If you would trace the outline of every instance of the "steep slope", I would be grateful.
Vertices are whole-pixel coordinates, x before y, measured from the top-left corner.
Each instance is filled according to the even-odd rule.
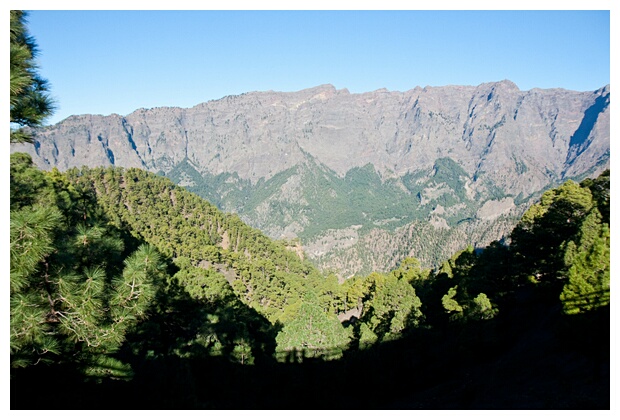
[[[71,182],[94,194],[113,224],[124,228],[138,238],[156,246],[165,257],[173,258],[177,266],[188,272],[187,278],[204,278],[202,288],[212,288],[217,281],[225,279],[242,301],[272,321],[282,320],[287,307],[299,301],[308,289],[320,284],[323,279],[314,267],[280,242],[275,242],[257,230],[246,225],[235,215],[225,214],[200,197],[174,185],[166,178],[135,168],[86,168],[69,170],[66,175]]]
[[[513,82],[504,81],[473,86],[419,87],[406,92],[376,91],[357,95],[325,85],[297,92],[255,92],[204,103],[189,109],[171,108],[140,109],[127,116],[74,116],[37,132],[34,146],[12,146],[14,150],[27,150],[40,167],[108,166],[137,167],[162,174],[211,200],[222,210],[236,212],[246,222],[274,237],[300,237],[309,257],[325,268],[336,269],[344,275],[392,268],[395,261],[407,255],[419,255],[424,264],[435,264],[469,243],[480,247],[506,234],[530,202],[544,190],[570,177],[580,179],[609,167],[610,87],[591,92],[577,92],[560,89],[520,91]],[[443,246],[423,251],[427,237],[440,238]]]

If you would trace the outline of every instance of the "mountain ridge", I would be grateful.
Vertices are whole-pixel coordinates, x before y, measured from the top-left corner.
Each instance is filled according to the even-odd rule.
[[[225,108],[232,105],[234,110],[245,111],[261,106],[265,108],[287,106],[293,109],[299,109],[302,105],[309,106],[314,102],[334,101],[341,97],[354,100],[354,104],[359,107],[361,102],[371,103],[377,101],[379,96],[387,96],[400,99],[402,109],[406,109],[408,104],[413,105],[410,110],[405,110],[403,117],[409,117],[407,111],[414,110],[419,115],[423,102],[430,102],[426,107],[430,109],[433,101],[437,102],[436,94],[443,92],[463,92],[467,93],[466,101],[468,106],[469,115],[463,124],[463,130],[461,137],[471,142],[471,134],[472,120],[485,117],[480,113],[476,113],[476,108],[485,105],[478,102],[481,97],[486,97],[488,102],[500,96],[510,94],[520,94],[514,114],[514,119],[518,118],[520,109],[527,98],[545,94],[586,96],[599,94],[604,101],[609,95],[609,85],[593,92],[577,92],[564,89],[540,89],[536,88],[529,91],[520,92],[515,84],[507,80],[493,83],[486,83],[476,86],[417,87],[406,92],[390,91],[382,89],[371,92],[356,94],[351,94],[345,89],[338,90],[332,85],[323,85],[295,92],[252,92],[239,95],[227,96],[221,99],[201,103],[191,108],[163,107],[147,109],[141,108],[125,116],[114,114],[108,116],[88,115],[72,116],[53,126],[47,127],[39,131],[39,135],[49,135],[51,127],[57,127],[65,125],[75,126],[91,125],[94,130],[105,119],[107,124],[120,124],[131,140],[137,135],[142,142],[133,148],[142,157],[152,153],[151,140],[145,141],[144,135],[151,135],[155,133],[156,125],[152,127],[145,123],[149,116],[165,113],[171,126],[167,129],[172,132],[176,125],[180,125],[191,122],[189,118],[191,114],[207,114],[208,121],[213,122],[217,120],[214,109]],[[363,166],[367,163],[376,163],[371,161],[350,163],[343,165],[327,165],[343,176],[349,168]],[[256,180],[263,176],[267,179],[274,174],[264,170],[258,173],[252,174],[247,170],[237,171],[241,177]],[[150,170],[157,169],[170,170],[163,165],[143,159],[136,161],[130,159],[127,163],[138,163]],[[69,159],[45,162],[40,160],[35,162],[41,166],[57,164],[60,170],[72,164]],[[563,134],[569,139],[578,129],[577,118],[565,122],[572,123],[572,131],[567,134],[550,130],[551,137]],[[259,133],[258,140],[270,134],[269,140],[281,143],[286,143],[284,137],[278,137],[272,132]],[[313,155],[312,144],[305,144],[299,140],[304,138],[303,134],[297,141],[299,147]],[[300,126],[299,115],[296,121],[291,121],[297,125],[293,129],[301,128],[301,132],[307,134],[311,129],[304,125]],[[322,126],[328,130],[338,130],[339,126],[333,125],[334,121],[323,121]],[[393,171],[401,175],[416,167],[411,164]],[[480,145],[473,143],[467,146],[474,150],[484,148],[489,143]],[[480,162],[472,163],[467,161],[467,168],[471,172]],[[191,141],[197,142],[201,137],[197,135],[194,139],[182,138],[187,144]],[[261,116],[263,120],[270,116],[274,120],[277,115],[270,115],[268,110],[265,115]],[[380,150],[373,150],[379,153],[375,157],[375,162],[384,153]],[[110,160],[106,155],[101,164],[111,164]],[[420,121],[413,121],[419,127],[428,128]],[[385,125],[385,118],[375,122],[379,125]],[[192,151],[182,147],[184,154],[190,155]],[[394,148],[395,144],[386,143],[386,146]],[[182,141],[176,141],[173,145],[185,143]],[[317,119],[304,120],[304,124]],[[230,120],[224,120],[224,124],[231,124]],[[244,114],[237,112],[237,119]],[[436,95],[421,95],[426,92]],[[320,156],[321,160],[325,162],[325,156]],[[234,172],[233,168],[227,168],[229,172]],[[495,123],[500,124],[501,117]],[[117,134],[112,131],[105,134]],[[183,130],[181,137],[186,137]],[[497,102],[492,105],[497,108]],[[265,126],[265,121],[259,121]],[[156,137],[155,144],[160,137]],[[373,151],[367,149],[365,153]],[[342,158],[343,154],[336,157]],[[453,93],[451,99],[455,99]],[[484,110],[487,114],[490,110]],[[433,104],[437,106],[442,104]]]
[[[570,178],[580,179],[609,168],[610,85],[591,92],[577,92],[559,88],[522,91],[510,80],[469,86],[416,87],[404,92],[381,89],[364,93],[354,93],[326,84],[294,92],[251,92],[202,103],[190,108],[163,107],[137,110],[125,116],[74,115],[57,124],[37,130],[34,145],[11,146],[13,150],[30,152],[36,165],[45,170],[55,166],[62,170],[78,165],[135,167],[162,174],[213,201],[223,210],[238,213],[244,221],[276,238],[299,236],[311,249],[330,228],[345,234],[354,226],[363,226],[357,241],[350,241],[349,252],[376,226],[391,234],[415,221],[430,223],[436,231],[450,229],[456,250],[472,242],[477,246],[482,227],[498,232],[493,239],[500,239],[512,226],[492,227],[494,221],[508,214],[514,222],[540,192]],[[339,214],[350,214],[355,205],[361,211],[349,221],[324,222],[325,217],[337,219]],[[401,257],[421,251],[415,247],[407,249],[394,251]],[[447,256],[422,258],[429,265]],[[329,248],[317,252],[317,256],[337,251]],[[343,269],[349,275],[356,271]]]

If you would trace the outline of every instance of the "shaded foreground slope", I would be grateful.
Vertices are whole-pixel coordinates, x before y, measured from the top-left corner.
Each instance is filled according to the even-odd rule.
[[[315,362],[307,360],[302,364],[258,364],[254,366],[233,365],[217,359],[185,359],[170,357],[145,363],[137,370],[133,382],[105,381],[99,384],[83,383],[79,377],[71,377],[64,371],[41,368],[12,380],[11,409],[324,409],[571,409],[602,410],[610,408],[609,332],[608,311],[604,310],[584,317],[574,318],[567,322],[550,313],[537,313],[535,320],[524,317],[499,320],[495,324],[438,333],[421,332],[401,341],[387,344],[368,351],[348,354],[341,361]],[[42,392],[34,394],[28,391],[34,383],[44,383],[51,381],[71,398],[61,398],[55,393]]]
[[[282,243],[278,244],[162,178],[140,170],[92,169],[44,173],[34,169],[28,155],[13,155],[11,165],[11,409],[91,408],[298,409],[342,408],[471,409],[608,409],[610,404],[610,347],[609,172],[580,184],[569,182],[544,194],[540,202],[530,208],[513,231],[511,245],[494,244],[477,252],[471,247],[456,254],[436,270],[423,270],[416,259],[406,259],[394,272],[358,277],[337,286],[332,275],[325,278]],[[133,308],[131,320],[112,343],[102,347],[92,346],[91,337],[104,337],[124,321],[114,315],[115,293],[133,298],[136,279],[146,283],[149,298]],[[46,207],[57,213],[49,233],[39,235],[48,242],[36,258],[25,261],[17,251],[31,246],[25,235],[38,225],[28,220],[28,213],[38,214]],[[85,317],[81,308],[100,314],[86,331],[75,331]],[[104,291],[91,300],[104,303],[103,311],[83,299],[95,283]],[[332,326],[336,313],[357,308],[357,317]],[[88,267],[95,261],[112,276],[107,280]],[[150,264],[134,266],[132,254],[146,256]],[[45,334],[60,343],[55,349],[38,333],[42,324]],[[330,332],[339,340],[326,340]]]

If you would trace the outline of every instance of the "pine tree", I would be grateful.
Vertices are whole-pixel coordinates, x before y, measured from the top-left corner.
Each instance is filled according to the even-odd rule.
[[[383,340],[395,339],[408,328],[417,326],[422,316],[421,308],[422,304],[420,300],[416,295],[415,289],[403,278],[399,279],[392,274],[384,275],[373,273],[368,277],[372,283],[369,298],[364,305],[364,314],[361,320],[368,325],[373,332]]]
[[[325,312],[318,303],[318,297],[309,292],[305,297],[297,316],[284,326],[276,338],[277,345],[276,350],[277,356],[281,361],[288,354],[296,355],[298,362],[302,357],[315,358],[320,357],[327,360],[341,357],[350,340],[347,332],[334,314]]]
[[[568,314],[575,314],[592,310],[609,304],[610,300],[610,232],[607,224],[601,224],[601,216],[597,209],[587,216],[580,230],[580,237],[576,241],[570,241],[567,246],[565,261],[568,268],[567,273],[568,280],[564,287],[560,296],[564,312]]]
[[[26,26],[26,16],[23,11],[11,10],[10,15],[10,119],[11,127],[10,142],[32,142],[32,134],[25,130],[26,127],[35,127],[41,125],[45,118],[51,115],[54,109],[53,102],[48,93],[48,82],[37,73],[36,57],[38,52],[37,46],[33,37],[29,35]]]
[[[514,253],[524,275],[529,277],[533,282],[559,283],[564,280],[561,274],[564,268],[564,245],[578,233],[582,222],[594,205],[592,194],[589,189],[569,180],[557,188],[546,192],[542,196],[540,202],[530,207],[525,213],[511,234],[511,248]]]
[[[463,312],[463,307],[454,299],[457,293],[458,286],[453,286],[455,287],[450,288],[446,294],[442,297],[441,301],[444,308],[447,313],[451,314],[451,318],[461,317]]]
[[[479,293],[476,298],[473,299],[473,308],[469,316],[474,318],[481,319],[490,319],[494,317],[498,312],[497,308],[494,308],[490,300],[485,293]]]
[[[117,229],[108,224],[94,198],[73,185],[59,172],[44,173],[33,167],[31,159],[22,154],[11,155],[10,270],[10,327],[11,367],[22,367],[41,362],[68,362],[95,376],[128,376],[130,368],[111,357],[123,342],[127,331],[146,315],[146,311],[152,302],[157,285],[163,282],[165,267],[156,249],[150,245],[142,245],[124,259],[123,254],[128,253]]]

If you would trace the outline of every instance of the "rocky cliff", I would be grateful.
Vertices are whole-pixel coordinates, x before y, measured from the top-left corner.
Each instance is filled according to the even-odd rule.
[[[113,165],[141,168],[160,173],[215,202],[221,209],[239,213],[243,219],[274,237],[300,237],[308,255],[323,267],[336,269],[344,275],[376,269],[389,269],[406,255],[416,255],[429,265],[470,243],[481,246],[504,235],[525,208],[542,190],[568,179],[595,175],[609,166],[610,140],[610,86],[589,93],[557,89],[522,91],[510,80],[473,86],[417,87],[406,92],[377,91],[355,94],[326,85],[295,92],[254,92],[207,102],[188,109],[174,108],[140,109],[127,116],[78,115],[37,131],[34,145],[12,145],[12,151],[28,151],[40,168]]]

